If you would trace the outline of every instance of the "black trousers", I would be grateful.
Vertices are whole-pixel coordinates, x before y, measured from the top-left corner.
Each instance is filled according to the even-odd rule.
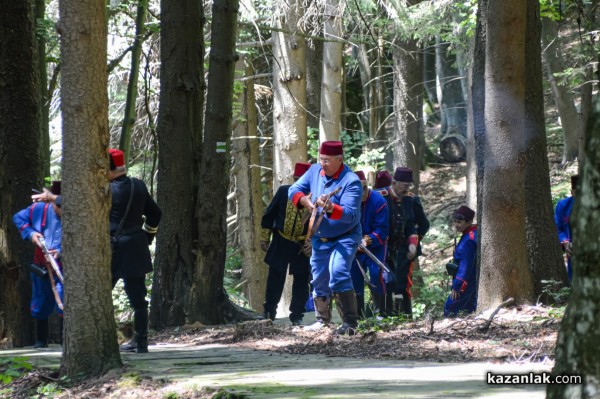
[[[298,320],[302,319],[305,312],[305,305],[309,295],[309,287],[310,271],[307,266],[306,268],[295,268],[301,270],[295,270],[290,274],[293,276],[292,291],[292,297],[290,307],[290,320]],[[287,274],[288,274],[287,268],[282,270],[278,268],[269,267],[264,307],[264,310],[274,315],[276,313],[277,307],[282,295]]]
[[[130,305],[134,310],[147,309],[148,307],[148,302],[146,301],[147,289],[145,283],[145,275],[140,277],[133,277],[123,278],[124,285],[124,289],[130,303]],[[113,290],[120,277],[113,277],[112,282]]]

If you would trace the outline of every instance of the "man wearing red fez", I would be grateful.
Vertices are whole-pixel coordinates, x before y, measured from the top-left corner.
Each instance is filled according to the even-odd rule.
[[[63,286],[57,275],[45,258],[40,240],[45,240],[46,247],[56,260],[60,270],[62,266],[60,259],[62,227],[61,220],[61,210],[56,199],[60,197],[61,181],[54,181],[50,189],[44,188],[42,193],[32,196],[33,204],[15,214],[12,219],[23,239],[32,241],[35,246],[33,263],[30,275],[32,286],[32,296],[30,304],[30,312],[36,323],[36,341],[33,348],[48,348],[49,327],[48,318],[56,311],[59,316],[62,327]],[[52,273],[52,279],[49,278]]]
[[[558,201],[557,205],[556,205],[554,217],[558,232],[558,236],[563,250],[566,254],[567,258],[567,272],[569,280],[572,281],[572,233],[570,219],[575,199],[575,194],[578,181],[578,175],[573,175],[571,178],[571,196]]]
[[[382,306],[382,315],[397,315],[398,307],[394,298],[402,297],[399,311],[412,318],[412,275],[415,259],[421,254],[420,241],[427,232],[430,226],[419,197],[409,191],[413,181],[413,174],[412,169],[404,167],[397,167],[394,173],[390,187],[378,189],[379,193],[387,200],[389,212],[389,233],[387,262],[395,276],[383,275],[386,283],[384,304]]]
[[[317,322],[306,328],[310,330],[318,330],[331,322],[330,304],[332,296],[336,298],[337,306],[342,316],[343,324],[336,330],[336,334],[354,334],[358,324],[357,303],[350,272],[352,263],[362,236],[360,217],[362,187],[359,179],[343,161],[343,149],[341,141],[326,141],[321,144],[319,155],[319,163],[314,165],[296,182],[289,189],[288,197],[297,208],[306,209],[310,212],[316,207],[321,221],[312,235],[312,255],[310,261],[312,274],[313,294]],[[327,195],[337,189],[339,189],[336,195]]]
[[[148,248],[157,232],[162,212],[149,193],[145,183],[141,180],[127,176],[124,154],[120,149],[109,149],[109,156],[110,165],[109,176],[112,195],[112,205],[109,215],[109,219],[112,253],[112,284],[114,288],[119,279],[123,279],[125,291],[131,306],[134,311],[134,336],[131,341],[121,346],[120,351],[143,353],[148,352],[148,303],[145,298],[147,293],[144,276],[152,270],[151,254]]]
[[[462,234],[458,244],[455,243],[453,262],[454,267],[448,268],[449,273],[456,268],[456,273],[453,277],[451,292],[444,306],[444,316],[454,316],[460,313],[471,313],[475,311],[477,306],[477,294],[478,288],[476,266],[477,234],[477,226],[473,223],[475,212],[468,207],[463,205],[454,211],[453,218],[456,231]]]
[[[355,173],[360,179],[363,191],[361,210],[362,244],[383,263],[385,259],[389,226],[388,206],[386,201],[381,194],[368,188],[365,174],[361,170]],[[383,291],[383,277],[382,270],[375,262],[359,249],[352,266],[351,273],[353,283],[356,293],[359,318],[364,318],[365,314],[364,303],[364,281],[365,277],[364,273],[368,271],[370,280],[371,294],[376,311],[380,308]]]
[[[263,316],[275,321],[278,305],[280,301],[289,267],[289,272],[293,277],[292,294],[289,318],[293,325],[301,325],[305,310],[305,304],[309,296],[310,265],[309,261],[310,253],[302,253],[302,247],[305,239],[308,222],[302,223],[302,212],[294,206],[288,198],[288,191],[291,185],[282,185],[278,189],[269,205],[264,212],[261,223],[261,248],[266,252],[265,261],[269,266]],[[299,162],[295,164],[293,177],[296,182],[310,167],[310,163]]]

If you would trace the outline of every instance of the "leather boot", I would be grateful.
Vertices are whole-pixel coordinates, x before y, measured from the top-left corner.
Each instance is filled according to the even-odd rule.
[[[49,324],[48,319],[36,319],[36,341],[32,348],[36,349],[41,348],[48,348]]]
[[[363,320],[365,319],[365,306],[364,295],[356,295],[357,309],[358,319]]]
[[[125,352],[148,353],[148,309],[146,308],[134,310],[134,337],[128,342],[120,346],[120,351]]]
[[[412,320],[412,301],[410,297],[407,296],[409,295],[403,294],[403,298],[401,304],[401,312],[406,315],[409,320]]]
[[[265,320],[267,319],[271,319],[269,320],[274,321],[276,318],[276,312],[274,311],[265,310],[262,315],[262,316]]]
[[[357,300],[354,289],[336,294],[336,303],[342,317],[343,323],[335,332],[336,335],[353,335],[356,333],[356,329],[358,325],[358,319]]]
[[[311,325],[305,327],[304,330],[311,331],[317,331],[321,329],[330,323],[331,319],[331,312],[330,299],[325,297],[314,297],[315,313],[316,318],[316,322]]]

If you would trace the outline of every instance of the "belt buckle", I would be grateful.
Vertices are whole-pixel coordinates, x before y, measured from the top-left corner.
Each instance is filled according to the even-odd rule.
[[[329,239],[327,238],[318,238],[322,241],[321,242],[325,243],[329,241]]]

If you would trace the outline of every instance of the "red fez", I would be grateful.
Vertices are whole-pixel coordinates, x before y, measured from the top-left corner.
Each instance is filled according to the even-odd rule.
[[[571,189],[574,190],[576,189],[578,182],[579,175],[574,175],[572,176],[571,177]]]
[[[293,177],[298,178],[302,176],[309,169],[311,165],[310,163],[301,162],[297,162],[295,165]]]
[[[113,170],[117,168],[125,166],[124,157],[124,152],[120,150],[116,149],[110,149],[108,150],[110,157],[110,170]]]
[[[468,207],[464,205],[460,207],[454,212],[453,218],[457,220],[462,220],[471,221],[474,219],[475,213],[473,210]]]
[[[61,193],[61,181],[52,181],[52,184],[50,188],[50,192],[55,195],[60,195]]]
[[[413,173],[412,169],[404,167],[397,167],[394,174],[394,179],[395,181],[412,183],[413,181]]]
[[[322,155],[330,155],[332,156],[343,155],[343,149],[342,142],[340,141],[324,141],[321,145],[319,153]]]
[[[360,181],[365,181],[367,180],[365,175],[363,171],[358,171],[354,172],[359,178]]]
[[[374,188],[383,188],[388,187],[391,185],[392,181],[392,177],[390,173],[386,170],[381,170],[383,171],[378,172],[376,176],[375,185],[374,183]]]

